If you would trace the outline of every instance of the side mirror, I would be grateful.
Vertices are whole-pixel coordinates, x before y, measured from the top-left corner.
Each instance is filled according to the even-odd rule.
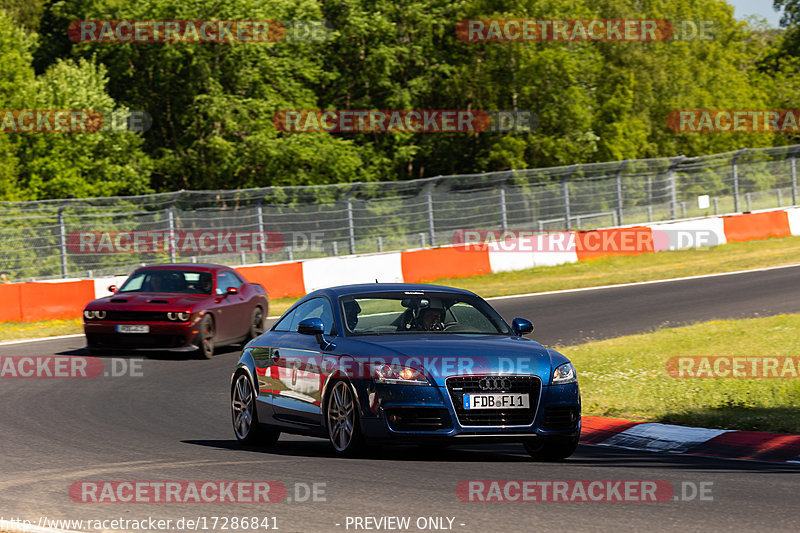
[[[226,293],[228,295],[235,295],[239,293],[238,288],[234,287],[228,287]]]
[[[526,319],[520,318],[515,318],[512,322],[512,329],[515,335],[519,337],[531,333],[535,330],[532,322]]]
[[[297,332],[306,335],[314,335],[318,343],[323,350],[327,350],[336,346],[324,337],[324,324],[320,318],[307,318],[300,322],[297,327]]]
[[[309,335],[322,335],[324,332],[324,325],[321,319],[317,318],[308,318],[303,320],[298,324],[297,328],[297,332],[302,334]]]
[[[117,286],[115,285],[111,285],[108,287],[108,291],[114,293],[117,291]]]

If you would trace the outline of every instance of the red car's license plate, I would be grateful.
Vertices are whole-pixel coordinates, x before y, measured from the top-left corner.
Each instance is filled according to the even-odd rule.
[[[121,324],[116,326],[116,331],[120,333],[149,333],[149,325],[129,324]]]

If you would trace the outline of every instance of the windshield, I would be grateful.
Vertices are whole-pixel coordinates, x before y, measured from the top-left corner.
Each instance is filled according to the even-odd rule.
[[[151,292],[174,293],[205,294],[210,295],[212,290],[212,274],[208,272],[185,271],[175,270],[143,270],[134,273],[123,285],[117,293],[130,292]]]
[[[417,293],[406,292],[386,294],[351,295],[340,298],[340,301],[346,334],[351,336],[426,333],[494,334],[508,335],[510,331],[507,325],[497,313],[482,299],[465,295],[457,295],[445,293],[430,293],[426,291]]]

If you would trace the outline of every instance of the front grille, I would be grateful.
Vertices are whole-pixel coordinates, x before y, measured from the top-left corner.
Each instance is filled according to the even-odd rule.
[[[546,408],[542,424],[542,429],[549,430],[566,430],[574,428],[579,418],[579,410],[577,406],[559,406]]]
[[[111,310],[107,312],[105,321],[128,322],[143,322],[164,321],[168,321],[166,312],[162,311],[139,311],[117,310]]]
[[[499,376],[504,380],[508,380],[508,385],[505,389],[487,391],[480,388],[480,380],[488,376],[447,377],[446,384],[453,403],[458,420],[464,426],[512,426],[529,425],[533,423],[539,398],[541,386],[541,380],[536,376]],[[496,409],[464,410],[463,397],[464,393],[529,393],[529,409]]]
[[[182,335],[140,334],[126,334],[87,334],[87,340],[88,344],[93,347],[142,348],[177,348],[186,345],[186,338]]]
[[[432,431],[452,428],[452,422],[447,409],[437,408],[398,407],[398,408],[386,408],[386,418],[391,428],[396,431]]]

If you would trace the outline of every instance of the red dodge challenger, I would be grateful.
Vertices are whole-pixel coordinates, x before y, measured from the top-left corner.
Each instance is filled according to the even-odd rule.
[[[209,264],[162,264],[137,268],[118,290],[113,286],[108,288],[116,294],[92,301],[84,308],[83,321],[88,350],[92,353],[118,349],[187,351],[208,359],[213,356],[215,346],[247,341],[263,333],[268,309],[268,297],[262,285],[247,282],[231,267]]]

